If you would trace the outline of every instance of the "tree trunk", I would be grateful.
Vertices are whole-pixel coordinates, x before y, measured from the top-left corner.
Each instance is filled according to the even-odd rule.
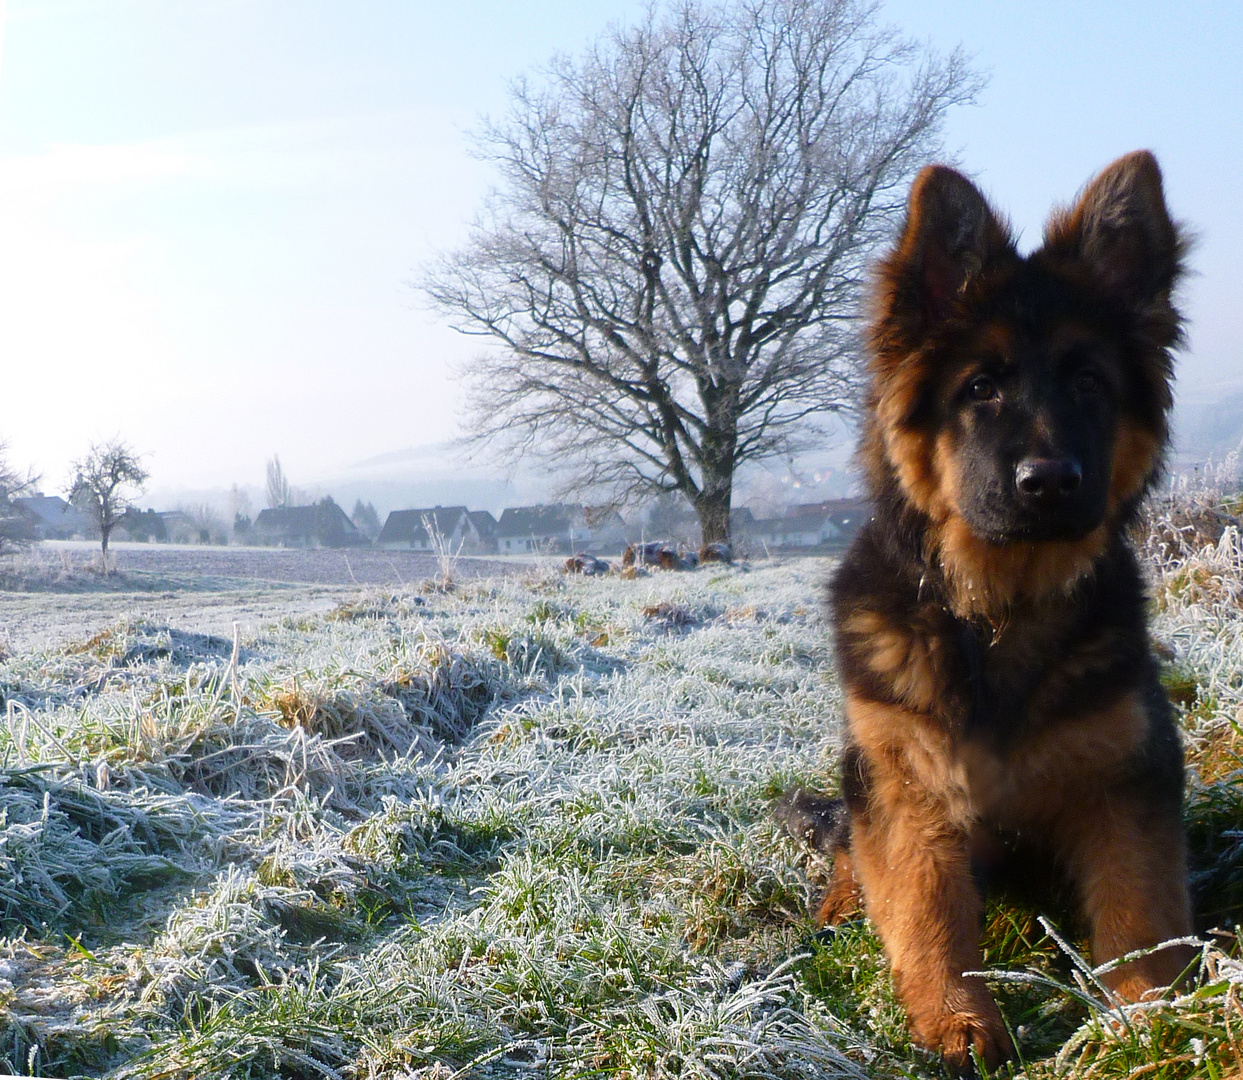
[[[704,484],[704,490],[694,502],[694,507],[700,520],[702,544],[719,543],[729,544],[731,540],[730,506],[732,497],[732,478],[726,478],[723,483],[719,481],[716,485]]]

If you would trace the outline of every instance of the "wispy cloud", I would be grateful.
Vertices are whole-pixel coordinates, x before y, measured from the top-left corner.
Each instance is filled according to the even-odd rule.
[[[226,187],[265,188],[353,185],[368,175],[391,172],[399,162],[442,152],[461,156],[459,134],[440,117],[407,111],[243,127],[179,135],[162,139],[108,144],[48,143],[38,151],[0,156],[0,191],[10,198],[33,198],[40,202],[68,194],[114,194],[119,189],[135,189],[172,182],[199,181]]]
[[[95,145],[51,144],[38,153],[0,157],[0,189],[9,197],[35,195],[53,197],[67,193],[121,187],[132,187],[162,182],[194,173],[202,165],[184,150],[168,143],[139,143],[135,144]]]

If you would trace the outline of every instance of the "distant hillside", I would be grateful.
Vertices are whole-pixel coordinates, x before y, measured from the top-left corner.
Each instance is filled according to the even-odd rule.
[[[1176,467],[1188,467],[1209,460],[1220,461],[1243,446],[1243,380],[1207,387],[1192,387],[1180,394],[1176,405],[1174,419],[1174,463]]]
[[[512,469],[485,459],[471,463],[454,444],[438,443],[404,448],[342,466],[317,475],[304,475],[291,468],[287,475],[291,484],[309,501],[329,494],[349,513],[358,499],[374,504],[382,519],[392,510],[441,505],[464,505],[498,514],[506,507],[554,501],[557,495],[557,479],[541,472],[536,461]],[[802,454],[793,464],[777,459],[744,468],[736,478],[734,505],[753,505],[772,513],[791,502],[813,502],[854,493],[859,482],[850,462],[855,435],[841,424],[819,450]],[[233,503],[228,488],[196,489],[166,486],[147,491],[139,505],[165,509],[207,503],[231,521]],[[266,505],[264,489],[254,483],[243,485],[252,517]]]
[[[367,459],[331,475],[315,478],[314,487],[332,492],[338,503],[349,508],[357,497],[374,503],[383,515],[387,510],[421,506],[463,504],[499,515],[503,507],[551,501],[556,495],[556,479],[540,472],[534,464],[508,472],[491,463],[463,463],[456,448],[444,443],[408,448]],[[780,504],[830,498],[846,494],[856,486],[855,476],[848,464],[854,438],[846,432],[837,434],[823,450],[801,456],[792,471],[779,460],[742,470],[735,483],[735,505],[772,502]]]
[[[357,462],[332,473],[315,477],[310,486],[330,492],[339,504],[351,508],[357,498],[373,503],[382,515],[391,510],[426,506],[463,504],[475,509],[484,509],[498,515],[505,506],[548,500],[552,487],[550,480],[531,469],[519,468],[511,472],[490,461],[471,462],[464,460],[461,451],[450,444],[439,443],[405,448]]]
[[[343,466],[317,475],[304,475],[292,469],[287,475],[294,488],[309,502],[328,494],[349,513],[358,499],[372,503],[383,518],[391,510],[430,506],[463,504],[497,514],[506,506],[547,500],[552,490],[549,480],[529,469],[515,471],[511,477],[497,464],[464,462],[456,448],[448,444],[432,444],[407,448]],[[232,514],[229,488],[199,489],[165,486],[144,493],[139,504],[168,510],[181,505],[209,504],[225,517]],[[256,484],[243,485],[252,517],[266,505],[264,489]]]

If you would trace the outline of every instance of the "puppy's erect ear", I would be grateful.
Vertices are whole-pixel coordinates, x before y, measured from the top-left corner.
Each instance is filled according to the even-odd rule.
[[[938,321],[946,318],[971,281],[996,257],[1014,248],[1006,225],[993,213],[980,191],[961,174],[945,166],[926,166],[915,179],[909,196],[906,220],[896,247],[879,265],[877,317],[883,331],[896,332],[906,346],[914,345]]]
[[[1075,206],[1052,216],[1045,232],[1045,249],[1056,258],[1071,258],[1084,264],[1098,283],[1124,305],[1140,313],[1167,311],[1172,288],[1182,272],[1187,244],[1170,217],[1164,199],[1160,169],[1152,153],[1140,150],[1118,159],[1087,185]]]

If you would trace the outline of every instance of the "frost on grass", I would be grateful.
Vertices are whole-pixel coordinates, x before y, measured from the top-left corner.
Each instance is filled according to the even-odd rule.
[[[537,575],[426,594],[370,593],[319,618],[290,619],[238,644],[144,620],[126,621],[64,648],[9,658],[0,669],[4,699],[0,914],[8,937],[0,991],[8,1007],[7,1068],[127,1076],[385,1075],[621,1071],[654,1075],[855,1076],[870,1050],[817,1003],[799,976],[808,888],[796,854],[763,819],[765,798],[793,778],[812,779],[831,766],[838,702],[816,605],[823,564],[618,581]]]
[[[827,868],[779,834],[766,817],[767,801],[792,784],[831,785],[842,703],[818,606],[828,563],[812,560],[623,579],[536,574],[432,592],[368,592],[321,617],[292,617],[238,643],[179,632],[156,621],[125,621],[66,648],[8,658],[0,666],[5,709],[0,735],[0,997],[7,1008],[0,1069],[121,1077],[442,1077],[493,1076],[756,1077],[941,1076],[939,1065],[910,1050],[878,941],[864,923],[819,939],[806,916]],[[1200,894],[1230,913],[1243,893],[1243,821],[1232,778],[1243,665],[1237,605],[1238,541],[1221,536],[1208,547],[1153,562],[1158,638],[1169,648],[1168,681],[1184,712],[1195,773],[1189,814]],[[1066,954],[1029,912],[992,905],[985,937],[987,967],[1044,978],[997,984],[1032,1075],[1123,1076],[1158,1059],[1172,1077],[1227,1060],[1211,1033],[1237,1021],[1235,966],[1217,945],[1206,950],[1207,988],[1125,1020],[1150,1035],[1119,1051],[1115,1022],[1082,1004]]]

